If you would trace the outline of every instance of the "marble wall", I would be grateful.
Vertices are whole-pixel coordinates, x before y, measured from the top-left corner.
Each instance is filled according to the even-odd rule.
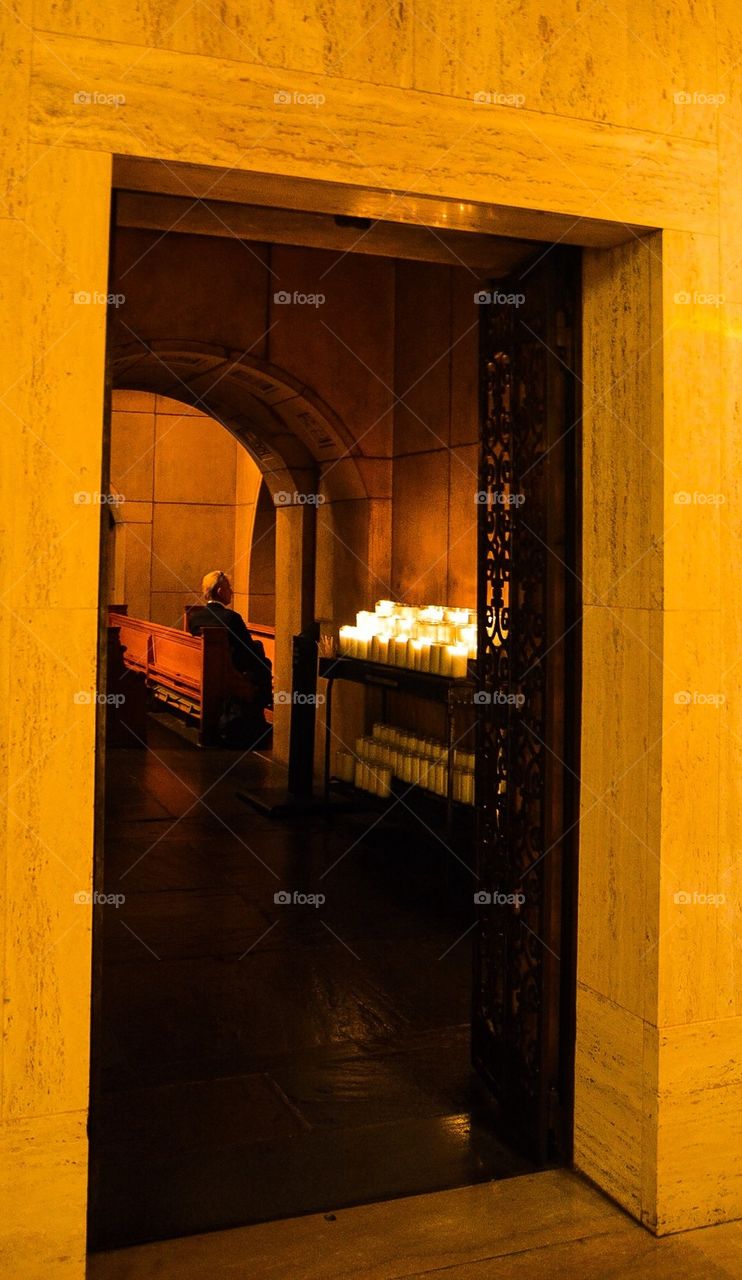
[[[742,1130],[742,959],[740,953],[742,701],[739,695],[740,335],[742,331],[742,130],[739,5],[728,0],[657,6],[563,0],[556,5],[417,4],[259,2],[247,17],[239,0],[225,0],[219,14],[186,0],[14,1],[2,11],[6,87],[0,123],[5,155],[0,191],[2,328],[13,336],[0,350],[3,545],[0,727],[6,805],[2,810],[4,1036],[2,1054],[3,1248],[18,1277],[84,1275],[87,1069],[90,980],[90,908],[74,898],[89,886],[92,861],[99,511],[95,500],[75,502],[75,494],[100,492],[109,201],[113,156],[145,156],[157,162],[164,190],[178,184],[178,161],[214,167],[215,195],[243,171],[338,182],[405,195],[407,211],[422,194],[495,206],[494,228],[549,216],[573,242],[591,244],[591,219],[609,219],[630,248],[585,261],[589,389],[608,371],[584,438],[595,499],[585,510],[585,681],[576,1156],[579,1166],[655,1230],[668,1231],[742,1214],[738,1161]],[[392,530],[400,583],[414,573],[403,521],[390,526],[388,470],[381,468],[367,526],[368,563],[382,569]],[[444,469],[427,449],[419,471],[425,487]],[[396,476],[400,512],[411,484],[409,463]],[[377,432],[381,455],[394,426],[382,413]],[[291,551],[295,520],[287,520],[278,540]]]
[[[200,600],[200,580],[210,568],[221,568],[232,581],[236,607],[247,616],[250,557],[256,502],[261,482],[259,469],[236,439],[223,426],[188,405],[146,392],[117,390],[112,394],[110,483],[123,500],[114,509],[115,549],[109,591],[110,599],[127,603],[130,614],[174,627],[182,626],[184,604]],[[255,574],[254,589],[272,598],[273,564],[264,564],[264,581]]]

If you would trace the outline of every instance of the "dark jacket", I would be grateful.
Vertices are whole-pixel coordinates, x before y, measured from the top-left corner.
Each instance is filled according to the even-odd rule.
[[[270,705],[272,693],[272,669],[261,642],[253,639],[241,615],[236,611],[216,601],[191,609],[188,616],[189,632],[198,637],[203,627],[223,626],[229,633],[229,643],[232,662],[236,670],[248,676],[255,682],[262,705]]]

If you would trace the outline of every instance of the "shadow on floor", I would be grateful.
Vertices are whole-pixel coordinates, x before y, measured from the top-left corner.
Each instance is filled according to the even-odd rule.
[[[468,1065],[473,875],[434,832],[365,813],[280,823],[258,815],[236,798],[236,790],[266,781],[268,760],[232,752],[199,752],[156,724],[147,750],[108,753],[104,890],[124,900],[100,908],[102,968],[91,1123],[91,1246],[107,1248],[507,1177],[528,1169],[494,1139],[489,1099]]]

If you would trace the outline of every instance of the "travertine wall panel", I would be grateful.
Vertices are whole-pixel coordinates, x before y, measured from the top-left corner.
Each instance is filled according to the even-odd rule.
[[[209,7],[184,0],[143,0],[131,6],[109,6],[102,15],[94,2],[70,7],[55,0],[44,0],[36,19],[37,29],[86,36],[93,27],[102,39],[178,52],[203,53],[230,60],[262,64],[291,71],[304,70],[380,83],[408,84],[411,78],[413,17],[410,5],[390,7],[381,0],[368,0],[361,6],[342,5],[332,10],[317,0],[288,0],[279,6],[268,0],[255,0],[248,12],[238,0],[227,0],[220,8],[218,19]],[[291,76],[284,77],[286,89],[291,90]]]
[[[655,236],[608,251],[585,251],[583,267],[583,477],[584,536],[587,550],[581,570],[585,603],[656,609],[662,605],[662,424],[661,397],[655,393],[661,384],[662,327],[662,295],[657,283],[661,270],[659,238]]]
[[[380,91],[361,83],[320,76],[297,75],[293,93],[325,96],[321,109],[297,102],[283,109],[273,96],[283,91],[283,74],[269,68],[151,50],[142,58],[136,47],[46,34],[35,50],[31,102],[31,140],[47,144],[64,132],[66,145],[117,152],[231,168],[248,167],[267,173],[286,174],[459,198],[462,171],[466,173],[467,199],[628,222],[708,231],[714,229],[715,154],[711,146],[649,129],[629,130],[553,115],[539,115],[536,123],[514,107],[484,104],[391,88]],[[73,99],[80,91],[125,97],[126,113],[104,106],[85,111]]]
[[[264,246],[217,238],[210,239],[208,255],[200,238],[177,234],[177,225],[172,236],[146,231],[119,231],[116,236],[115,288],[126,300],[116,308],[113,342],[124,345],[157,338],[192,340],[196,332],[200,342],[229,346],[237,352],[248,351],[259,358],[266,354],[266,336],[269,325],[265,286],[267,253]],[[215,306],[213,286],[219,280],[219,301]],[[173,379],[173,394],[178,394],[177,381]]]
[[[577,1047],[575,1069],[575,1153],[578,1166],[637,1218],[642,1216],[643,1127],[647,1100],[643,1088],[644,1024],[642,1019],[579,983],[577,995]]]
[[[0,1202],[3,1207],[3,1231],[0,1237],[0,1270],[4,1275],[49,1280],[67,1280],[72,1276],[84,1277],[86,1269],[86,1228],[84,1212],[88,1178],[86,1112],[39,1117],[10,1124],[0,1130]]]
[[[660,1232],[677,1230],[681,1221],[686,1228],[739,1218],[742,1199],[742,1167],[735,1157],[742,1147],[742,1020],[738,1017],[671,1027],[659,1033],[659,1121],[657,1133],[658,1190],[657,1205],[657,1227]],[[693,1168],[693,1200],[689,1195],[688,1168]]]
[[[13,522],[3,539],[2,647],[14,655],[10,680],[5,666],[2,720],[6,832],[2,854],[4,965],[2,1084],[3,1249],[10,1251],[15,1275],[82,1275],[85,1228],[86,1164],[85,1118],[87,1105],[90,1002],[90,904],[74,898],[91,888],[97,620],[97,551],[100,510],[103,372],[106,307],[93,299],[106,293],[110,156],[29,147],[27,175],[16,174],[22,189],[23,218],[3,239],[3,330],[14,337],[2,362],[3,476],[13,497],[6,512]],[[23,119],[23,95],[14,106]]]
[[[117,572],[110,589],[118,599],[119,583],[123,581],[123,599],[132,615],[146,617],[166,625],[181,627],[184,604],[200,598],[200,583],[205,572],[220,567],[233,579],[235,606],[244,614],[247,608],[254,499],[262,478],[259,470],[242,445],[223,426],[193,408],[166,397],[140,392],[118,391],[113,392],[111,471],[112,486],[125,500],[115,509],[118,522],[116,548]]]
[[[656,1004],[656,948],[659,935],[656,881],[660,854],[658,794],[661,744],[658,723],[661,707],[662,655],[662,625],[660,616],[647,610],[586,606],[583,624],[583,716],[582,739],[583,775],[581,812],[578,968],[581,983],[637,1016],[651,1021]],[[624,709],[629,702],[638,712],[629,723]]]
[[[451,316],[451,271],[445,266],[436,267],[421,263],[407,262],[399,264],[396,275],[395,348],[395,389],[399,400],[395,405],[395,451],[398,455],[436,450],[449,445],[452,410],[450,380]]]
[[[455,447],[450,451],[448,496],[448,546],[446,600],[453,604],[475,609],[477,597],[477,538],[478,506],[475,500],[478,484],[479,444]]]
[[[601,919],[582,916],[582,952],[592,966],[579,996],[577,1155],[588,1172],[660,1231],[742,1213],[737,1171],[728,1157],[740,1128],[738,1069],[742,961],[738,941],[742,809],[739,688],[740,6],[264,5],[248,33],[230,2],[220,24],[200,6],[143,0],[107,5],[24,0],[5,6],[3,36],[11,106],[0,123],[6,156],[0,298],[13,339],[2,351],[1,516],[18,518],[3,569],[4,648],[23,631],[29,650],[0,669],[7,780],[31,817],[31,832],[14,825],[4,875],[13,892],[6,936],[11,1018],[4,1052],[5,1115],[71,1110],[73,1159],[67,1159],[66,1119],[13,1127],[9,1163],[13,1203],[3,1222],[18,1277],[83,1274],[82,1110],[86,1102],[87,910],[66,899],[45,846],[72,856],[73,879],[90,872],[94,717],[89,703],[69,722],[69,701],[95,657],[98,508],[71,503],[71,493],[100,486],[103,309],[70,301],[75,291],[105,292],[109,158],[114,152],[448,196],[698,233],[702,243],[667,241],[644,275],[639,258],[590,260],[585,315],[603,326],[605,357],[589,339],[585,382],[613,373],[610,406],[599,405],[586,423],[586,470],[596,502],[586,502],[587,585],[595,599],[584,708],[584,895],[592,896]],[[625,889],[620,909],[630,945],[647,948],[641,1012],[618,969],[595,943],[605,912],[599,893],[603,841],[609,867],[640,866],[644,886]],[[665,896],[680,875],[718,876],[735,907],[677,919]],[[717,671],[724,695],[718,730],[709,734],[702,719],[713,708],[675,703],[668,682],[660,702],[654,662],[665,659],[669,680],[712,679]],[[623,777],[609,767],[597,709],[623,699],[625,736],[650,762],[638,787],[638,762]],[[670,496],[686,472],[713,479],[729,501],[707,521],[688,503],[683,526]],[[709,279],[717,234],[725,310],[710,319],[696,304],[679,319],[668,296]],[[42,779],[20,741],[32,721],[54,754],[68,729],[73,772],[56,755],[46,757]],[[636,345],[642,311],[652,333],[647,373],[620,368],[621,341]],[[372,504],[368,544],[372,564],[383,567],[383,531],[389,527],[389,499]],[[592,781],[611,783],[603,829],[590,828]],[[522,108],[471,101],[476,91],[525,93]],[[123,93],[122,107],[74,102],[75,93]],[[182,322],[181,300],[150,297],[165,321]],[[54,654],[55,631],[69,633],[73,662],[62,668]],[[675,92],[727,95],[719,110],[705,102],[674,102]],[[323,106],[274,100],[274,94],[323,93]],[[68,790],[63,837],[52,820],[52,800]],[[621,470],[646,505],[631,507],[618,484]],[[693,973],[694,954],[713,967],[713,982]],[[623,306],[604,271],[632,288]],[[622,661],[629,644],[636,646],[639,675]],[[721,624],[721,646],[704,645],[704,633]],[[217,334],[222,316],[204,316],[203,334]],[[396,532],[407,573],[420,571]],[[245,336],[252,343],[264,331],[245,317]],[[616,743],[616,761],[630,767],[628,750]],[[613,645],[618,610],[625,644]],[[17,604],[33,575],[34,599]]]
[[[419,454],[403,455],[395,459],[392,513],[392,598],[408,600],[412,603],[445,602],[447,580],[448,529],[441,517],[441,499],[447,500],[450,458],[446,449]]]
[[[151,397],[151,412],[129,411],[122,403],[129,393],[116,392],[113,397],[110,466],[111,479],[127,504],[134,503],[150,504],[153,500],[154,492],[155,430],[154,397]],[[139,397],[145,393],[133,393]]]
[[[336,413],[363,454],[388,456],[391,450],[391,416],[394,376],[394,263],[357,254],[339,255],[329,251],[273,246],[270,261],[272,273],[269,289],[271,295],[269,348],[271,361],[319,392]],[[276,293],[318,298],[317,305],[307,302],[275,303]]]

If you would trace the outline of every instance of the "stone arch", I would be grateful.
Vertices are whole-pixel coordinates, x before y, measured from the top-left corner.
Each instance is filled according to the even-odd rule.
[[[341,498],[366,499],[368,495],[354,456],[358,454],[350,433],[328,404],[284,370],[246,354],[204,343],[155,341],[135,341],[114,350],[111,371],[113,389],[144,390],[193,406],[219,422],[237,438],[256,463],[276,506],[276,654],[274,678],[275,690],[291,690],[291,639],[314,618],[317,501],[300,501],[308,495],[318,495],[324,504]],[[278,759],[287,759],[290,706],[281,702],[275,707],[274,748]]]
[[[310,479],[327,486],[326,498],[366,498],[367,492],[355,459],[359,453],[352,436],[335,411],[311,389],[283,369],[256,357],[210,344],[160,341],[136,341],[117,348],[112,359],[113,387],[149,391],[198,407],[221,423],[240,440],[260,468],[272,495],[284,488],[286,480],[293,478],[298,486]],[[323,466],[343,460],[342,468],[333,467],[324,479]]]

